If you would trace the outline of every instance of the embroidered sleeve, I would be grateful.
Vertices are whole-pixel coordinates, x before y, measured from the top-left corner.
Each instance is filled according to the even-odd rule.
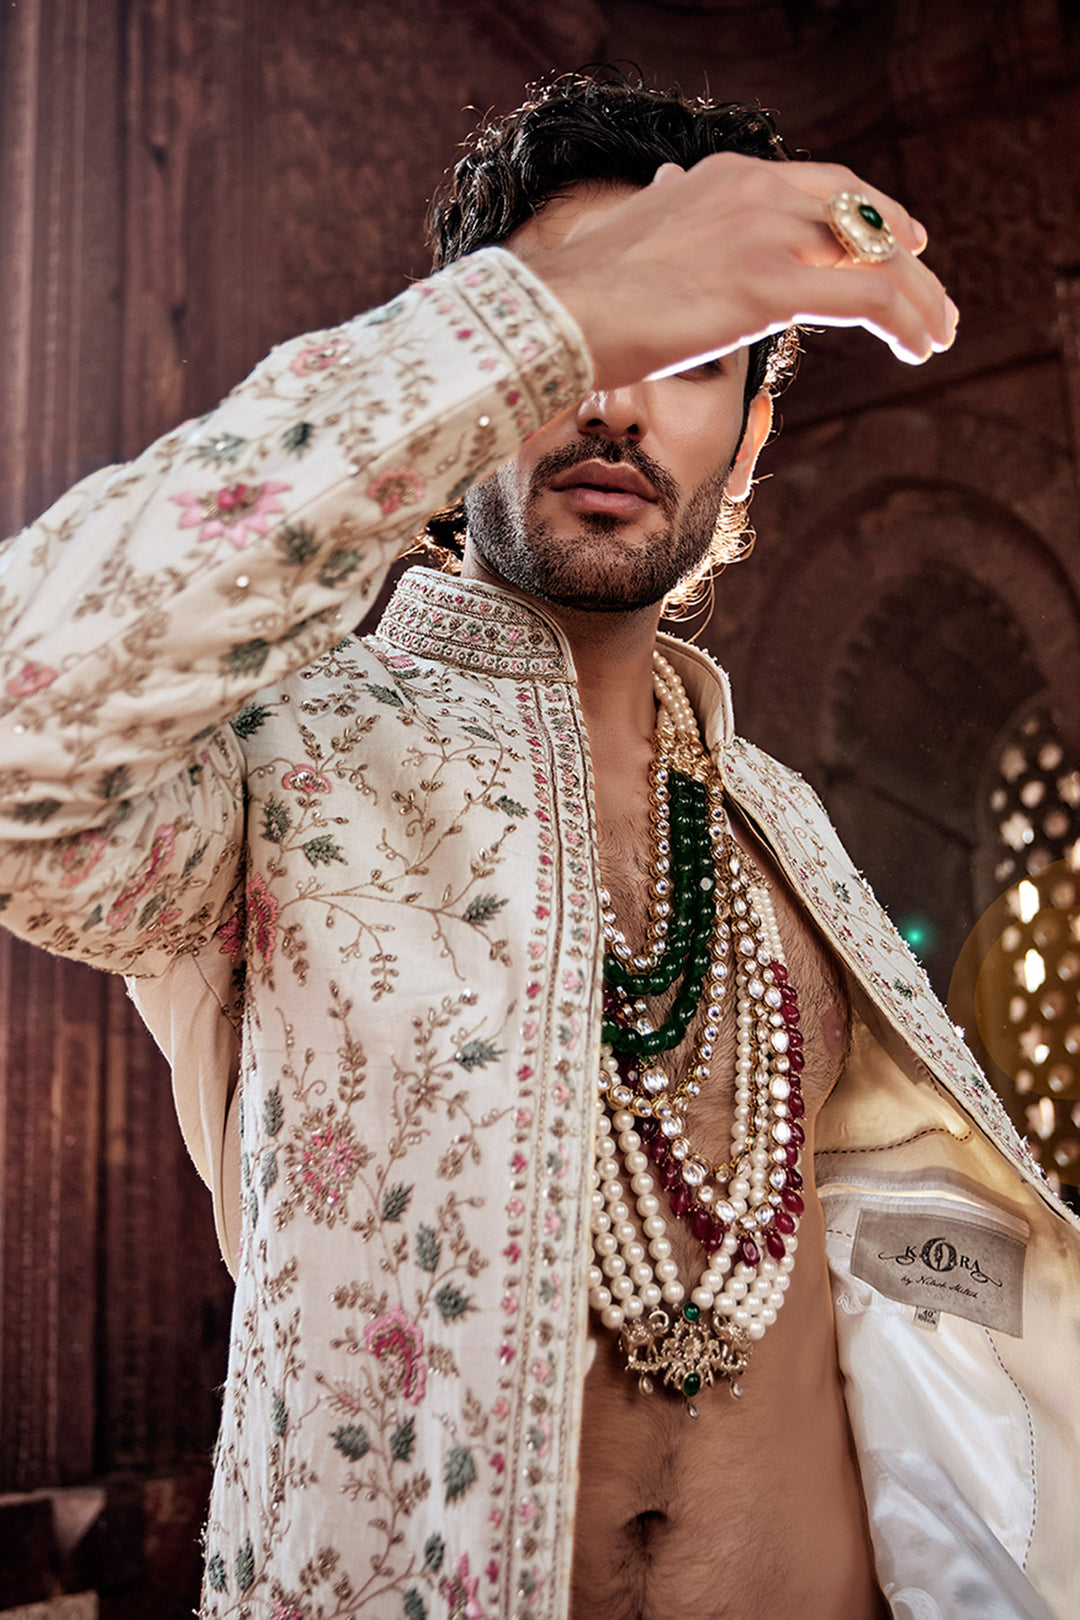
[[[203,943],[218,925],[239,877],[244,829],[243,716],[258,691],[320,655],[363,617],[392,561],[430,512],[453,498],[515,451],[524,437],[587,392],[592,375],[578,328],[544,286],[510,253],[488,248],[343,326],[280,345],[211,415],[176,429],[128,466],[93,474],[0,551],[0,904],[4,922],[37,944],[124,972],[155,972],[173,952]]]

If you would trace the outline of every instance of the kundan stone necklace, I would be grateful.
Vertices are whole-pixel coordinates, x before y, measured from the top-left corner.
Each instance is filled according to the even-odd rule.
[[[690,1416],[698,1416],[694,1398],[719,1378],[738,1396],[752,1346],[775,1320],[788,1286],[803,1206],[799,1165],[804,1136],[800,1076],[804,1062],[797,993],[790,983],[767,883],[732,837],[718,774],[701,742],[695,715],[675,671],[654,652],[654,689],[659,706],[650,779],[652,842],[650,912],[645,944],[636,954],[618,927],[608,891],[602,890],[605,1000],[597,1104],[589,1300],[605,1327],[617,1333],[626,1364],[646,1394],[659,1385],[684,1398]],[[737,1031],[731,1156],[719,1165],[695,1148],[687,1133],[686,1109],[710,1079],[713,1052],[728,996],[733,996]],[[662,1202],[665,1195],[671,1215],[686,1224],[705,1252],[705,1266],[689,1295],[680,1280]],[[655,1025],[646,1001],[673,992],[665,1017]],[[697,1019],[689,1056],[672,1061]]]

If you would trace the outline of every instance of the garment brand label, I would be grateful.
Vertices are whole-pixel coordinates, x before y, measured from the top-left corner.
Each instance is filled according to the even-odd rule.
[[[929,1212],[864,1207],[859,1217],[851,1263],[852,1272],[888,1297],[914,1307],[917,1320],[925,1320],[926,1311],[950,1313],[1016,1337],[1022,1336],[1023,1277],[1026,1249],[1024,1243],[994,1227]]]

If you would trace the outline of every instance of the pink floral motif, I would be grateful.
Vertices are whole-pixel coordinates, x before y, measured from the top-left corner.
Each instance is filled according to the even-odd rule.
[[[424,496],[425,484],[420,474],[411,468],[399,468],[383,474],[368,485],[366,492],[369,498],[376,502],[384,515],[389,515],[404,506],[415,505]]]
[[[448,1603],[447,1620],[484,1620],[484,1614],[478,1598],[479,1576],[470,1575],[469,1557],[467,1553],[462,1553],[455,1573],[441,1577],[439,1591]]]
[[[83,881],[105,853],[107,844],[103,835],[96,831],[87,831],[78,835],[67,844],[60,863],[65,873],[61,880],[61,888],[73,888]]]
[[[256,873],[249,879],[246,890],[247,934],[253,949],[267,961],[271,960],[276,944],[276,923],[278,911],[278,903],[260,874]]]
[[[291,363],[290,368],[295,375],[302,376],[323,371],[343,360],[350,352],[351,344],[347,339],[338,338],[321,345],[310,345],[300,350]]]
[[[242,959],[245,936],[245,910],[242,902],[223,925],[218,929],[216,937],[220,942],[220,953],[229,956],[235,965]]]
[[[34,695],[48,686],[57,678],[58,671],[53,668],[28,661],[16,675],[5,683],[5,693],[14,698],[26,698]]]
[[[364,1337],[365,1348],[380,1361],[388,1359],[396,1363],[400,1393],[415,1405],[423,1399],[427,1371],[422,1360],[423,1340],[420,1327],[409,1319],[400,1306],[395,1306],[367,1326]]]
[[[323,773],[299,765],[290,769],[282,778],[282,785],[284,789],[306,794],[329,793],[333,786]]]
[[[140,874],[117,898],[111,906],[106,919],[108,926],[115,928],[123,926],[131,915],[137,903],[151,888],[158,874],[172,859],[175,845],[175,824],[166,824],[156,828],[147,862]]]
[[[324,1116],[320,1110],[308,1126],[310,1133],[299,1146],[298,1181],[306,1196],[335,1207],[346,1195],[368,1156],[357,1142],[349,1120]]]
[[[262,484],[234,483],[209,492],[188,491],[170,497],[185,510],[179,524],[180,529],[198,527],[200,542],[224,535],[236,549],[243,549],[248,532],[262,536],[267,533],[272,515],[283,512],[285,507],[276,497],[291,487],[287,482],[269,481]]]
[[[304,1620],[304,1616],[299,1608],[292,1606],[279,1596],[275,1600],[271,1615],[271,1620]]]
[[[140,941],[145,941],[149,939],[155,934],[179,920],[182,915],[182,908],[178,906],[163,908],[157,912],[148,926],[139,933]]]

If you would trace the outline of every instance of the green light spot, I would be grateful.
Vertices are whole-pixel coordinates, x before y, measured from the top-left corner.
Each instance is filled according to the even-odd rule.
[[[938,942],[938,928],[932,919],[922,914],[911,914],[900,919],[898,924],[899,932],[913,953],[922,959],[932,954]]]

